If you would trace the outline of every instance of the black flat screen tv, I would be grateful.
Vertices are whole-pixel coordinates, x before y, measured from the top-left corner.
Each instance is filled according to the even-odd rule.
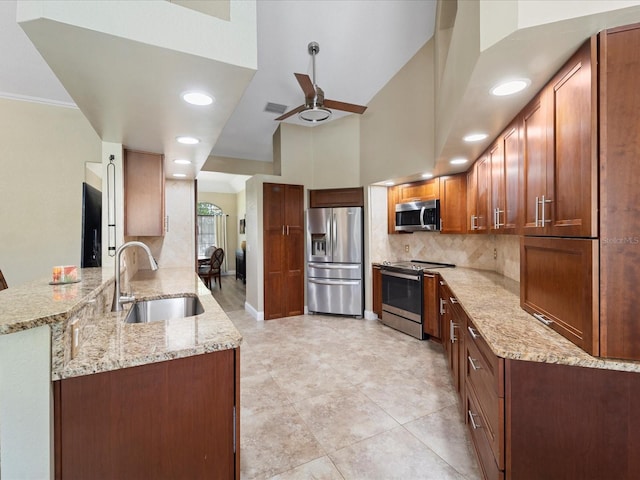
[[[101,191],[83,182],[82,197],[82,241],[81,268],[94,267],[101,267],[101,262],[102,206],[102,195]]]

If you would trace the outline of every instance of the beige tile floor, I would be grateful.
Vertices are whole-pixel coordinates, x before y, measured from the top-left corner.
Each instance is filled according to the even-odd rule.
[[[470,441],[462,420],[440,344],[414,339],[374,321],[317,315],[307,315],[263,322],[257,322],[242,310],[227,312],[244,336],[241,352],[241,479],[404,479],[481,479]]]

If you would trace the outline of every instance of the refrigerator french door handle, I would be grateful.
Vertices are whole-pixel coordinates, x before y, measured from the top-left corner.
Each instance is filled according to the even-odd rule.
[[[334,264],[312,263],[308,263],[309,267],[320,269],[360,269],[360,264]]]
[[[337,241],[337,229],[336,214],[332,212],[332,258],[334,257]]]

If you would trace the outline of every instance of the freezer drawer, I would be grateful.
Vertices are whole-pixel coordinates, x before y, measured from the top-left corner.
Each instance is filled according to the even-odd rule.
[[[346,264],[324,263],[314,262],[308,264],[307,276],[310,278],[340,279],[341,280],[347,279],[356,280],[360,280],[362,277],[362,264]]]
[[[308,309],[310,312],[348,315],[362,317],[363,313],[363,299],[362,280],[344,280],[313,278],[309,278],[307,294],[308,302]]]

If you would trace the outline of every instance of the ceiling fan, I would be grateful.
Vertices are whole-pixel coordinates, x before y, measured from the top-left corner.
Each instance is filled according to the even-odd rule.
[[[328,119],[331,115],[331,109],[361,114],[365,111],[367,107],[333,100],[325,99],[323,90],[316,84],[315,71],[315,55],[319,53],[319,44],[315,42],[308,43],[308,51],[313,60],[312,66],[313,82],[307,74],[294,73],[295,76],[305,95],[305,103],[275,119],[277,121],[283,120],[297,113],[300,119],[312,123],[320,122]]]

